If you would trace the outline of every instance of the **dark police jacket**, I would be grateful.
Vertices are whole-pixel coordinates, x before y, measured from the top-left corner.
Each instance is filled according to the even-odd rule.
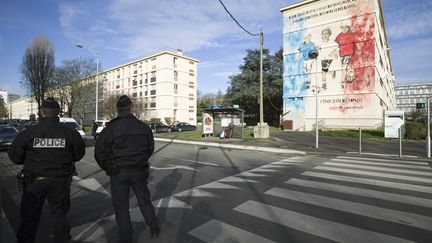
[[[154,139],[151,129],[144,123],[139,120],[132,114],[127,114],[119,116],[108,123],[107,127],[104,128],[96,141],[94,156],[99,166],[105,170],[112,165],[118,166],[127,165],[137,165],[148,166],[148,160],[154,151]]]
[[[37,176],[56,177],[61,177],[70,175],[73,167],[73,162],[79,161],[85,155],[85,143],[78,131],[65,125],[60,123],[58,117],[44,117],[38,125],[35,125],[26,129],[19,134],[9,148],[8,153],[10,159],[17,164],[24,164],[24,170],[32,173]]]

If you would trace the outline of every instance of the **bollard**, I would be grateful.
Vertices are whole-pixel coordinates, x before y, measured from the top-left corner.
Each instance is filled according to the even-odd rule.
[[[399,135],[399,157],[402,157],[402,139],[401,128],[398,129]]]
[[[362,145],[361,147],[362,141],[362,136],[361,135],[362,131],[360,126],[359,129],[359,154],[363,153],[362,152]]]

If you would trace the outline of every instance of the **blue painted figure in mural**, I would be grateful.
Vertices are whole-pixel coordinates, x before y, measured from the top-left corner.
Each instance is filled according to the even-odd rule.
[[[339,54],[341,58],[342,70],[342,78],[341,82],[342,84],[342,88],[344,88],[345,83],[351,83],[355,78],[354,74],[350,71],[349,66],[351,62],[352,57],[355,51],[355,35],[350,29],[350,23],[347,21],[341,21],[341,33],[339,33],[335,40],[339,45]]]
[[[332,40],[330,40],[330,37],[332,33],[330,28],[324,28],[321,32],[321,36],[322,40],[321,45],[316,48],[321,52],[319,56],[321,60],[322,74],[322,82],[321,89],[326,91],[327,87],[327,75],[329,71],[331,63],[334,61],[332,60],[338,58],[337,49],[337,43]],[[332,70],[331,73],[333,79],[335,79],[335,70]]]
[[[296,60],[297,63],[298,62],[301,55],[304,61],[304,69],[308,75],[308,80],[306,84],[306,88],[307,90],[310,86],[311,82],[311,76],[312,66],[314,59],[310,58],[309,56],[309,52],[317,49],[316,48],[315,44],[311,41],[311,34],[307,34],[306,36],[305,34],[304,40],[298,49],[299,53],[297,53]]]

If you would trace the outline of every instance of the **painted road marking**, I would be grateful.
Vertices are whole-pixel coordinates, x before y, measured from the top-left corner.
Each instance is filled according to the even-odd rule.
[[[330,165],[335,166],[352,168],[365,169],[369,169],[377,171],[394,172],[399,173],[412,174],[417,175],[432,176],[432,172],[427,172],[410,170],[402,169],[385,168],[377,166],[356,165],[354,164],[345,164],[330,162],[325,162],[324,165]]]
[[[214,219],[209,221],[190,231],[189,230],[189,234],[205,242],[219,243],[234,242],[262,243],[270,243],[274,242],[263,237],[242,229],[222,222]]]
[[[328,179],[340,181],[351,182],[362,184],[372,185],[392,188],[406,190],[428,193],[432,193],[432,187],[402,183],[385,181],[379,180],[362,178],[349,176],[345,176],[325,173],[313,172],[307,172],[301,174],[312,177]]]
[[[407,180],[412,181],[430,183],[432,186],[432,179],[415,177],[411,176],[400,175],[387,173],[377,172],[367,171],[338,168],[325,166],[317,166],[313,168],[315,169],[329,171],[337,172],[341,172],[353,174],[363,175],[380,177],[387,178],[402,180]]]
[[[327,197],[313,194],[306,193],[280,188],[273,188],[265,192],[265,194],[286,199],[298,201],[303,203],[310,204],[317,206],[329,208],[350,213],[373,218],[397,223],[415,227],[427,230],[430,230],[432,226],[432,217],[425,216],[401,211],[379,207],[360,203]]]
[[[354,227],[319,218],[284,209],[250,200],[234,208],[234,210],[240,212],[263,219],[291,228],[304,232],[328,239],[339,242],[350,242],[352,243],[357,242],[361,243],[365,242],[374,243],[390,242],[394,243],[399,242],[413,242],[407,240],[375,232]]]
[[[432,200],[428,199],[411,196],[403,195],[398,194],[372,190],[340,185],[330,183],[318,182],[294,178],[287,181],[286,183],[288,184],[311,188],[331,191],[348,194],[352,195],[361,196],[383,200],[396,202],[419,206],[423,207],[432,208]]]

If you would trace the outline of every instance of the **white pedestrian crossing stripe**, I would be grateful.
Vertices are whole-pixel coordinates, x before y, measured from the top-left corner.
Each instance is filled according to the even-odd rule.
[[[383,192],[385,191],[379,191],[348,186],[339,185],[331,183],[318,182],[294,178],[287,181],[287,184],[317,189],[330,191],[359,196],[395,202],[407,204],[424,207],[432,208],[432,199],[428,199],[393,193]]]
[[[334,180],[348,182],[352,182],[362,184],[379,186],[392,188],[419,192],[428,193],[432,193],[432,187],[428,186],[415,185],[411,184],[392,182],[381,180],[363,178],[351,176],[345,176],[333,174],[314,172],[308,171],[310,172],[305,172],[301,175],[305,175],[311,177],[321,178]]]
[[[424,165],[416,165],[403,163],[395,162],[392,163],[388,162],[378,162],[366,161],[356,160],[342,159],[334,158],[336,159],[331,159],[332,162],[338,162],[349,163],[358,164],[373,165],[387,167],[409,168],[413,169],[417,169],[430,170],[430,166]]]
[[[325,166],[317,166],[313,168],[315,169],[328,171],[337,172],[343,172],[351,174],[363,175],[380,177],[384,178],[388,178],[402,180],[406,180],[411,181],[428,183],[432,185],[432,179],[419,177],[401,175],[397,174],[385,173],[381,172],[365,171],[357,169],[346,169],[333,167]]]
[[[413,164],[422,165],[426,165],[429,163],[425,162],[411,161],[407,160],[389,159],[374,158],[364,157],[356,157],[342,156],[338,156],[337,159],[347,159],[353,161],[376,161],[380,162],[399,163]]]
[[[346,164],[330,162],[325,162],[324,165],[329,165],[334,166],[351,168],[362,169],[369,169],[379,171],[392,172],[410,174],[419,175],[430,176],[432,179],[432,172],[428,171],[417,171],[404,169],[400,169],[386,168],[375,166],[358,165],[352,164]]]
[[[409,213],[401,211],[359,203],[317,195],[275,187],[269,190],[265,194],[309,204],[317,206],[324,207],[346,212],[392,222],[420,228],[427,230],[430,230],[432,225],[432,217],[423,216],[418,214]]]
[[[413,242],[410,241],[387,235],[350,226],[335,222],[303,214],[289,210],[250,200],[234,208],[235,211],[241,212],[258,218],[267,220],[281,225],[324,238],[339,242],[366,242],[370,243],[374,242],[378,243],[387,242],[397,243],[395,242]]]
[[[261,243],[270,243],[275,242],[265,238],[242,229],[222,222],[217,220],[212,219],[204,224],[196,228],[188,233],[192,235],[201,240],[205,242],[219,243],[234,242]]]

